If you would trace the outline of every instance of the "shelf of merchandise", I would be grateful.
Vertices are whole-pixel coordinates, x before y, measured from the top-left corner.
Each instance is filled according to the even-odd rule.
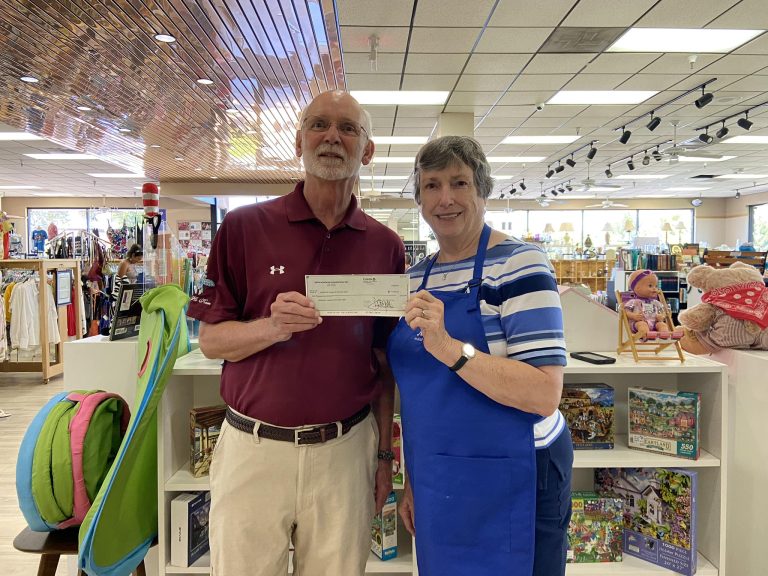
[[[563,260],[549,260],[554,270],[557,282],[562,285],[567,284],[586,284],[592,292],[602,291],[606,290],[607,282],[614,264],[614,260],[580,259],[567,259]]]
[[[698,539],[698,576],[725,576],[725,541],[727,473],[727,367],[710,359],[687,355],[685,363],[667,361],[635,363],[629,355],[617,356],[612,352],[600,352],[618,359],[615,364],[595,365],[569,358],[569,363],[565,370],[565,381],[571,383],[604,382],[614,387],[616,400],[615,414],[616,446],[613,450],[582,450],[575,453],[573,484],[575,490],[593,489],[593,469],[599,467],[681,467],[695,470],[698,475],[697,535]],[[211,571],[206,560],[201,559],[195,567],[183,568],[168,565],[169,551],[168,533],[170,502],[179,492],[208,489],[208,478],[194,479],[189,472],[188,414],[191,407],[221,403],[218,391],[219,362],[207,360],[196,350],[178,360],[158,411],[159,535],[158,551],[160,574],[207,574]],[[628,386],[647,386],[664,389],[702,392],[702,415],[700,439],[701,457],[695,461],[630,449],[626,445],[627,423],[627,390]],[[627,555],[622,563],[569,564],[566,571],[567,576],[590,575],[640,576],[673,573]],[[384,562],[372,555],[367,566],[367,574],[387,574],[418,575],[411,539],[399,525],[398,558]]]
[[[170,565],[169,527],[170,523],[170,502],[180,493],[190,491],[202,491],[210,489],[208,476],[194,478],[189,470],[189,410],[193,407],[220,404],[222,400],[219,394],[219,380],[222,362],[206,359],[198,349],[193,351],[178,359],[158,409],[158,522],[159,530],[157,551],[159,574],[210,574],[210,559],[207,554],[190,567],[179,567]],[[414,561],[412,551],[412,540],[400,523],[398,529],[398,556],[384,562],[371,553],[366,568],[366,574],[410,575],[414,573]]]

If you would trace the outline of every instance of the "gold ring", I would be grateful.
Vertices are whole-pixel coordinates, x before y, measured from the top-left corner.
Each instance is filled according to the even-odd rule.
[[[421,314],[423,318],[428,318],[427,311],[426,309],[421,309]]]

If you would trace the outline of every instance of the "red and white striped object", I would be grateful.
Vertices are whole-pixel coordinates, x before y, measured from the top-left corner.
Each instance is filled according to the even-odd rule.
[[[144,210],[144,216],[150,218],[159,214],[159,191],[157,185],[153,183],[144,183],[142,187],[142,199]]]

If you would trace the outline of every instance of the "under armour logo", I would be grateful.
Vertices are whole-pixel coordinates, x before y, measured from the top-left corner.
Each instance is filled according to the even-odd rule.
[[[280,265],[282,266],[271,266],[270,269],[270,274],[273,275],[276,273],[280,274],[284,274],[285,272],[285,266]]]

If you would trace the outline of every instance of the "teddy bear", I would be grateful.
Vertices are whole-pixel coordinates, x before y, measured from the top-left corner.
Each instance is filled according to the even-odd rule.
[[[666,311],[659,297],[658,278],[651,270],[636,270],[629,276],[629,287],[633,297],[625,301],[623,305],[626,315],[630,322],[630,328],[635,339],[640,340],[653,339],[657,337],[669,338],[673,335],[667,322]],[[681,332],[674,336],[682,336]]]
[[[753,266],[740,262],[736,262],[727,268],[714,268],[708,265],[695,266],[688,274],[688,284],[703,291],[702,303],[680,312],[678,319],[685,333],[681,341],[682,349],[695,354],[707,354],[715,352],[721,348],[768,350],[768,293],[759,270]]]

